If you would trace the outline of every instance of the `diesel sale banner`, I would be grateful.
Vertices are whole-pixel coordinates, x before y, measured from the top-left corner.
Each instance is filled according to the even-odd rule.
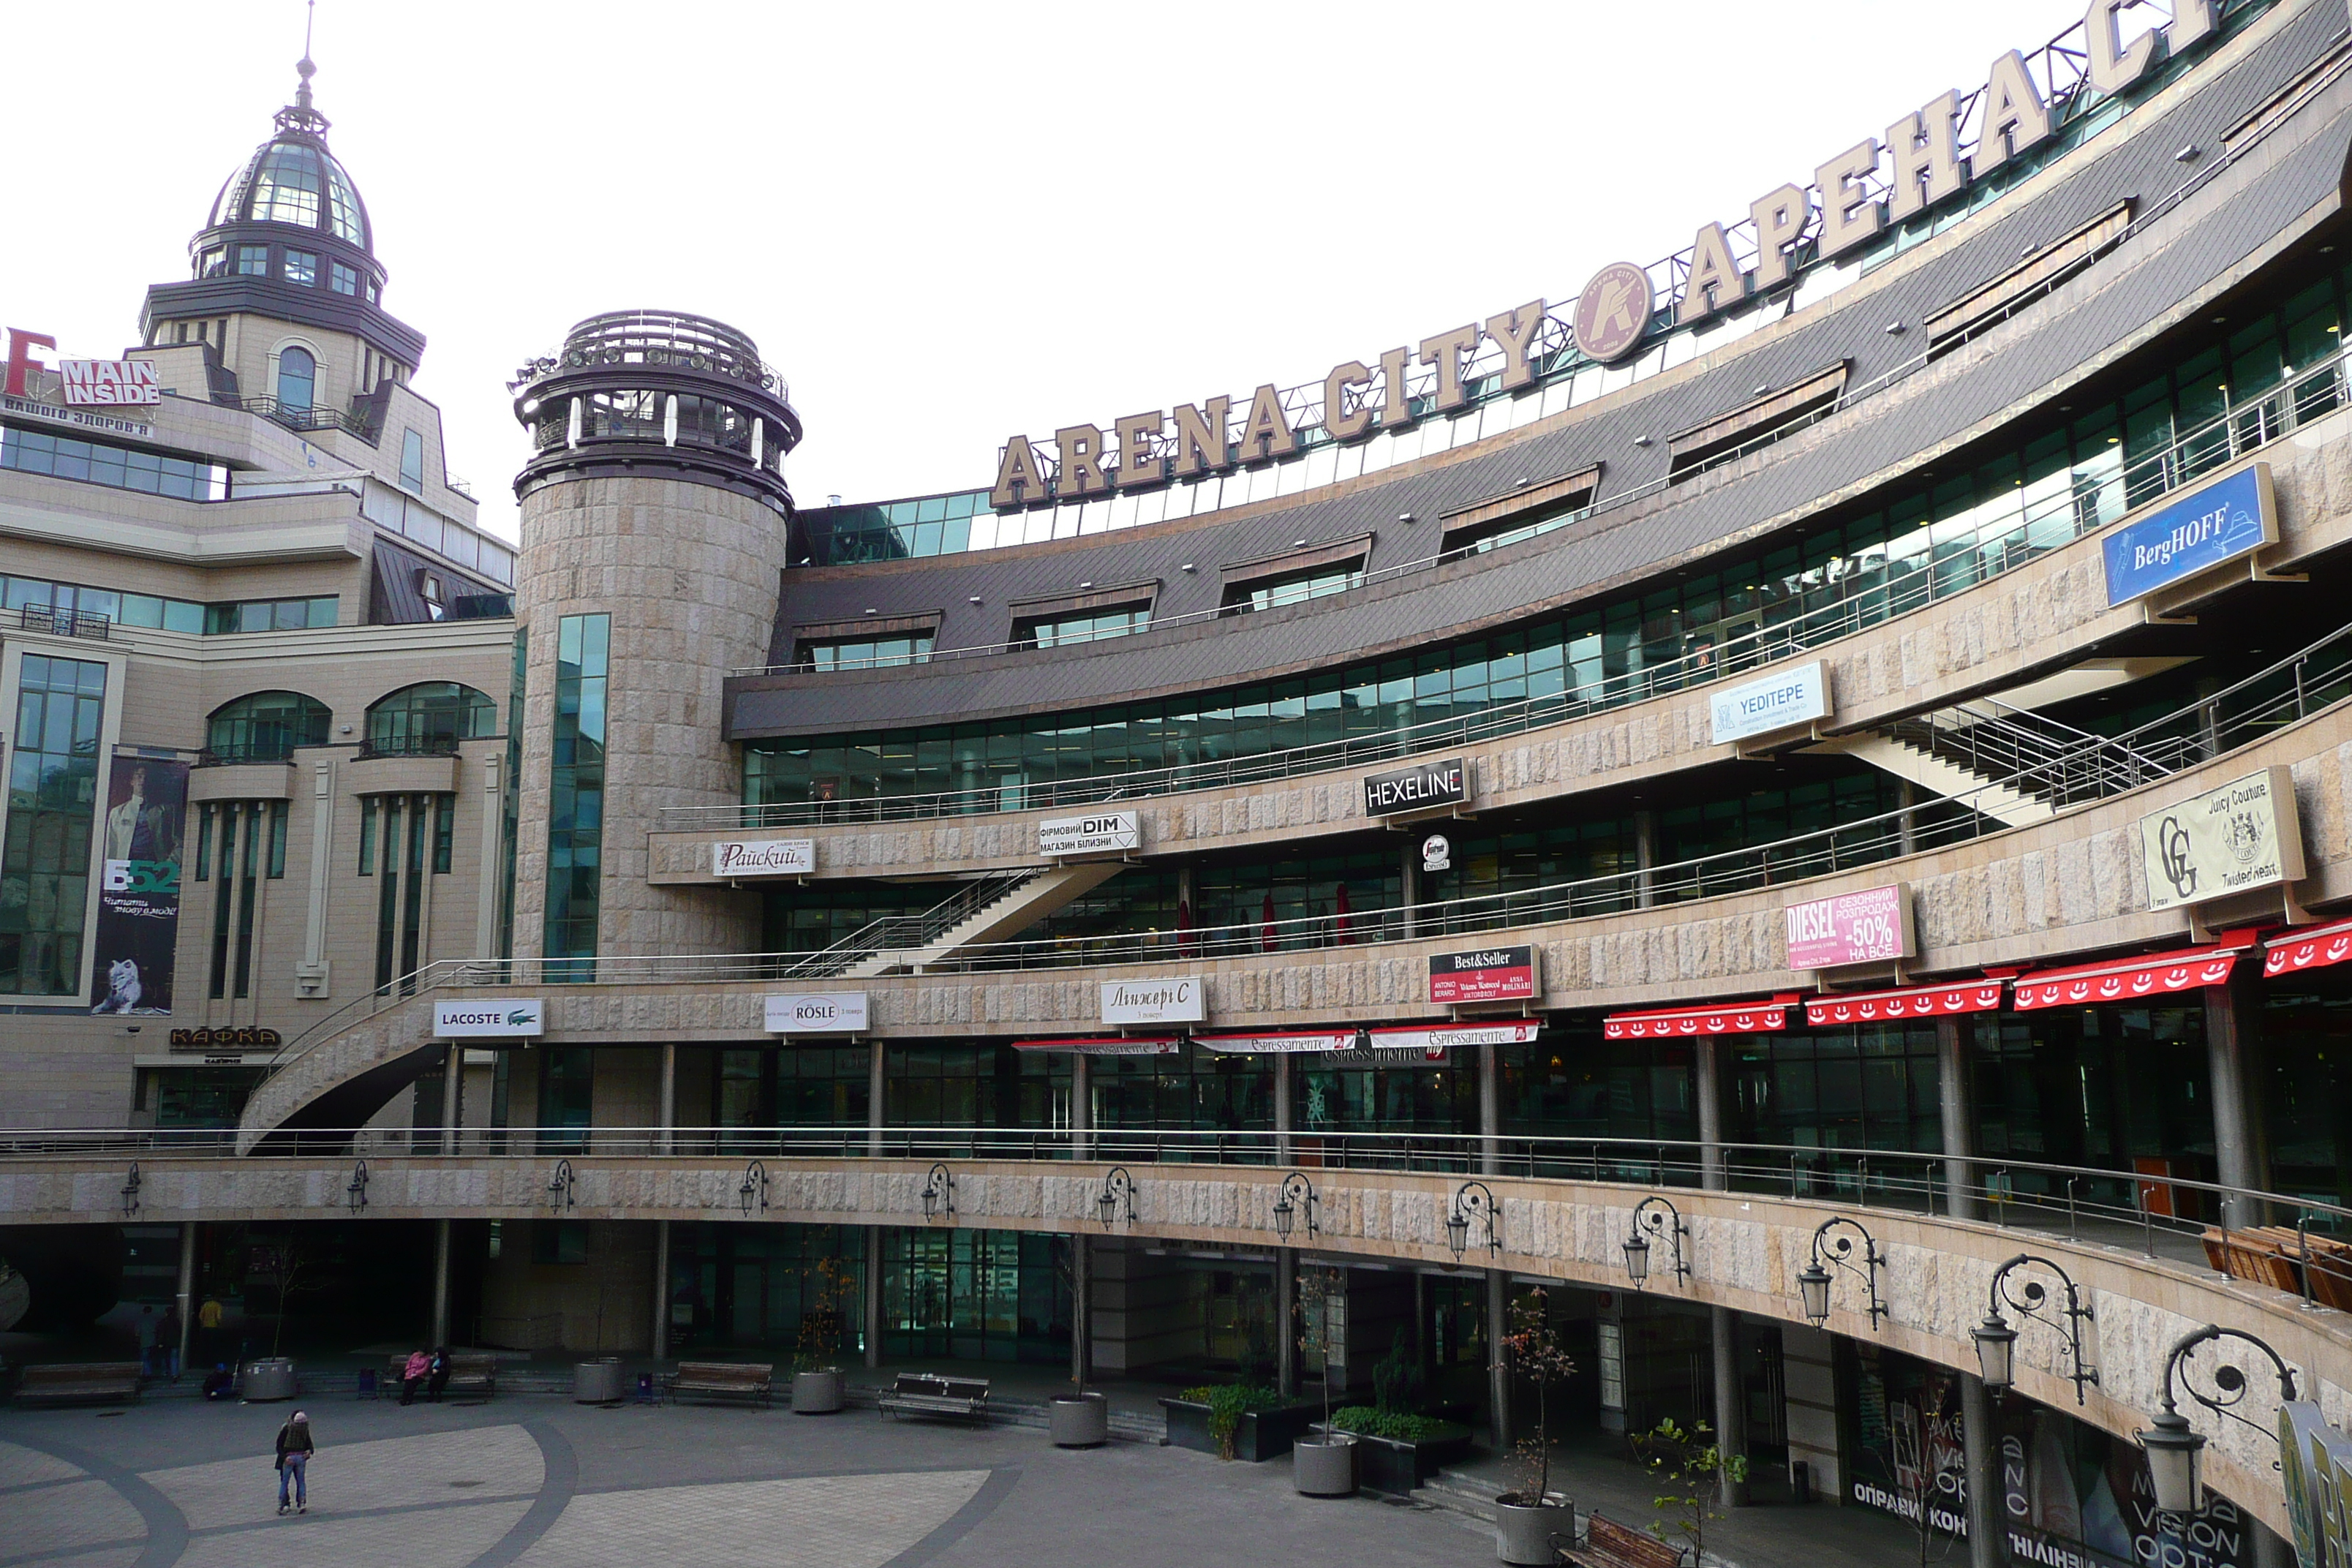
[[[107,807],[102,820],[103,855],[94,949],[92,1014],[167,1015],[171,1012],[181,893],[182,854],[189,764],[180,761],[117,755],[112,762]]]

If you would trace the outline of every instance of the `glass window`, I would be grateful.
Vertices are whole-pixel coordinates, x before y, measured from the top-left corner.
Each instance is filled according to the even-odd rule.
[[[223,247],[215,247],[203,251],[199,257],[197,275],[204,278],[220,277],[227,271],[227,251]]]
[[[236,248],[236,274],[244,276],[268,276],[268,247],[265,245],[239,245]]]
[[[403,433],[399,483],[407,489],[421,493],[424,475],[424,449],[421,433],[414,429],[405,429]]]
[[[549,958],[593,959],[598,950],[603,795],[610,616],[599,614],[560,618],[550,803],[544,952]],[[570,978],[591,979],[593,969],[584,963]]]
[[[295,411],[309,411],[313,405],[316,377],[316,360],[306,349],[289,345],[282,350],[278,358],[276,398],[281,408]]]
[[[330,286],[333,291],[345,295],[355,296],[358,291],[358,276],[355,270],[342,263],[331,261],[329,265]]]
[[[213,760],[227,763],[288,761],[295,748],[321,746],[327,742],[331,715],[326,705],[299,693],[279,690],[256,693],[234,700],[215,710],[208,721],[206,750]]]
[[[311,147],[288,142],[270,147],[254,178],[249,216],[256,221],[289,223],[310,227],[319,226],[322,182],[319,156]]]
[[[446,754],[455,751],[459,742],[490,736],[496,733],[496,705],[482,692],[457,682],[430,682],[413,685],[388,695],[367,710],[367,749],[377,754]]]
[[[341,167],[331,157],[322,159],[327,184],[329,230],[338,237],[363,247],[369,244],[364,215],[355,190]]]
[[[55,658],[26,653],[21,660],[14,743],[9,755],[9,797],[5,847],[0,849],[0,994],[45,996],[75,995],[80,985],[81,947],[100,766],[100,742],[108,668],[103,662]]]
[[[1143,607],[1051,619],[1021,621],[1015,624],[1013,641],[1015,647],[1049,647],[1124,636],[1148,629],[1151,613]]]
[[[215,500],[226,498],[226,468],[175,457],[140,452],[47,432],[0,427],[0,468],[190,500]]]
[[[316,253],[289,249],[285,254],[283,272],[286,280],[306,287],[316,286],[319,258]]]
[[[930,633],[876,638],[821,639],[802,641],[798,646],[800,667],[820,670],[856,669],[900,666],[927,662],[935,640]]]

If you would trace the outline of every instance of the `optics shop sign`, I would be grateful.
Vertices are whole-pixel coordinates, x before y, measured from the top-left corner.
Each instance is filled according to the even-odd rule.
[[[1088,854],[1131,851],[1140,848],[1139,815],[1133,811],[1121,811],[1078,817],[1045,819],[1037,824],[1037,850],[1042,857],[1057,858]]]
[[[869,1026],[868,994],[862,992],[771,994],[764,999],[764,1018],[766,1032],[779,1034],[861,1033]]]
[[[1466,1004],[1532,999],[1539,991],[1539,956],[1531,945],[1489,947],[1465,952],[1433,954],[1430,959],[1429,1000],[1433,1004]]]
[[[1362,782],[1367,816],[1383,816],[1465,805],[1469,799],[1466,765],[1458,758],[1366,776]]]
[[[1198,976],[1105,982],[1100,984],[1100,1016],[1105,1024],[1133,1025],[1203,1022],[1205,1018],[1204,982]]]
[[[1713,695],[1710,704],[1710,742],[1719,745],[1808,724],[1831,715],[1824,664],[1817,661],[1725,689]]]
[[[2109,607],[2116,607],[2277,542],[2278,532],[2269,464],[2257,462],[2174,500],[2107,534],[2102,542]]]
[[[814,873],[814,841],[811,839],[762,839],[741,841],[719,841],[712,846],[714,877],[733,879],[780,876],[803,876]]]
[[[2273,766],[2140,818],[2144,867],[2152,910],[2192,904],[2256,889],[2301,879],[2305,873],[2292,775],[2285,766]]]
[[[2352,1437],[2327,1423],[2319,1405],[2297,1400],[2281,1405],[2278,1424],[2283,1486],[2297,1563],[2305,1568],[2326,1568],[2352,1562]]]
[[[1908,884],[1895,885],[1793,904],[1784,908],[1789,969],[1822,969],[1911,957],[1916,955]]]
[[[543,1005],[539,998],[493,998],[466,1001],[436,1001],[433,1037],[446,1039],[491,1037],[534,1037],[544,1034]]]

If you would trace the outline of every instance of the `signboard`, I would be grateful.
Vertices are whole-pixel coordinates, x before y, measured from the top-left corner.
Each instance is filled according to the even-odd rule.
[[[1467,804],[1468,798],[1466,765],[1457,758],[1364,777],[1362,784],[1367,816],[1382,816]]]
[[[1198,976],[1176,977],[1107,982],[1100,984],[1100,1016],[1104,1023],[1124,1025],[1201,1022],[1205,1020],[1205,983]]]
[[[1225,1036],[1196,1036],[1193,1042],[1202,1047],[1223,1053],[1267,1055],[1354,1052],[1360,1036],[1352,1029]]]
[[[69,405],[157,405],[162,396],[157,366],[147,361],[60,360],[56,367],[62,378],[63,401]]]
[[[764,999],[764,1026],[768,1033],[800,1034],[862,1032],[869,1028],[868,996],[864,992],[770,994]]]
[[[189,764],[174,760],[118,755],[112,759],[108,806],[102,822],[103,864],[93,950],[91,1014],[168,1015],[172,1008],[181,895],[181,858]]]
[[[720,841],[712,845],[714,876],[728,878],[809,875],[816,868],[814,839],[765,839],[744,841]]]
[[[2287,767],[2274,766],[2234,781],[2216,790],[2141,817],[2139,825],[2150,910],[2159,910],[2200,902],[2247,890],[2301,879],[2305,873],[2293,782]]]
[[[47,404],[15,395],[0,395],[0,409],[11,414],[53,424],[105,431],[136,438],[152,439],[155,433],[153,426],[145,422]]]
[[[1531,999],[1539,992],[1538,958],[1532,945],[1519,945],[1430,956],[1429,1000],[1435,1004],[1481,1003]]]
[[[1824,663],[1817,661],[1723,689],[1710,700],[1710,742],[1719,745],[1807,724],[1831,715]]]
[[[2176,498],[2106,535],[2102,544],[2109,607],[2118,606],[2276,542],[2278,537],[2269,465],[2258,462]]]
[[[1407,1027],[1378,1028],[1369,1031],[1370,1043],[1376,1049],[1402,1049],[1437,1053],[1457,1047],[1531,1043],[1543,1026],[1538,1019],[1515,1019],[1493,1023],[1440,1026],[1424,1028]]]
[[[1916,950],[1907,883],[1788,905],[1784,909],[1789,969],[1819,969],[1913,957]]]
[[[1098,853],[1133,851],[1140,848],[1139,815],[1133,811],[1121,811],[1078,817],[1045,819],[1037,826],[1037,851],[1040,856],[1054,858]]]
[[[536,998],[489,998],[466,1001],[439,1000],[435,1003],[434,1037],[446,1039],[488,1037],[535,1037],[545,1032],[542,1001]]]
[[[1423,840],[1421,850],[1423,871],[1433,873],[1451,869],[1451,842],[1444,836],[1433,834]]]
[[[174,1050],[212,1051],[278,1048],[283,1043],[281,1033],[274,1028],[223,1026],[211,1027],[174,1028],[168,1032],[168,1046]]]
[[[1090,1057],[1154,1056],[1176,1054],[1181,1049],[1181,1041],[1171,1037],[1118,1037],[1093,1038],[1054,1038],[1013,1041],[1015,1051],[1066,1052]]]
[[[2293,1546],[2300,1568],[2332,1568],[2352,1561],[2352,1437],[2328,1424],[2319,1405],[2295,1400],[2281,1405],[2278,1421],[2282,1478]]]

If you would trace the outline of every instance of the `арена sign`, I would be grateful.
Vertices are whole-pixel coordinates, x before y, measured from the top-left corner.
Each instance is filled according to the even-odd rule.
[[[1362,780],[1367,816],[1384,816],[1467,804],[1468,797],[1466,768],[1463,760],[1457,758],[1368,776]]]
[[[1433,1004],[1465,1004],[1530,999],[1538,994],[1539,981],[1536,952],[1531,945],[1489,947],[1470,952],[1431,955],[1429,999]]]
[[[2266,463],[2254,463],[2189,492],[2115,530],[2102,541],[2109,607],[2121,605],[2250,552],[2278,539],[2270,469]]]

